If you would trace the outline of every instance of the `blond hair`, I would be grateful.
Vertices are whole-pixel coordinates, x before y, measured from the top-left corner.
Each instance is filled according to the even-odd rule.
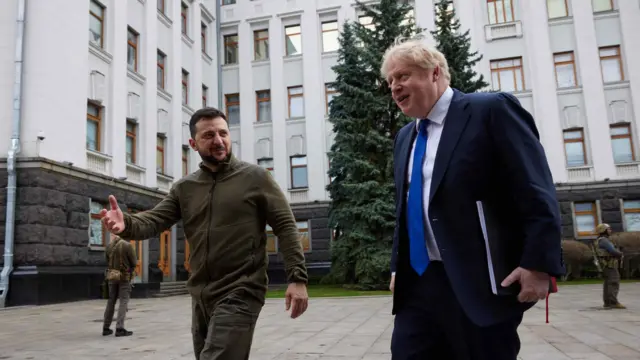
[[[418,66],[426,70],[433,69],[437,66],[440,70],[442,77],[449,83],[451,78],[447,61],[443,54],[433,46],[429,45],[424,38],[413,38],[405,41],[401,39],[397,39],[395,44],[388,48],[384,54],[380,71],[383,78],[386,78],[388,74],[388,68],[391,61],[399,61]]]

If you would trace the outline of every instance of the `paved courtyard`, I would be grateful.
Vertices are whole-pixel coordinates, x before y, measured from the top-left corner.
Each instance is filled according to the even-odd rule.
[[[28,307],[0,310],[0,359],[47,359],[93,359],[116,358],[121,360],[138,359],[193,359],[190,330],[190,299],[186,296],[164,298],[131,300],[126,327],[134,331],[134,335],[127,338],[101,337],[101,319],[106,300],[98,300],[37,307]],[[312,298],[307,313],[297,320],[290,319],[284,309],[284,299],[268,300],[261,315],[255,337],[251,359],[261,360],[300,359],[390,359],[389,346],[392,330],[391,297],[356,297],[352,298]],[[640,283],[621,285],[620,300],[629,307],[625,310],[600,310],[601,287],[596,285],[564,286],[550,298],[550,324],[545,324],[544,302],[539,303],[527,313],[520,329],[523,346],[519,357],[524,360],[544,359],[627,360],[640,359]]]

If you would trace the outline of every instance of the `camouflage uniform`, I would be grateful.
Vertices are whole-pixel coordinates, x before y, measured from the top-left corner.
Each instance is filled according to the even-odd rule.
[[[619,292],[620,280],[620,276],[619,269],[622,257],[622,253],[617,247],[615,243],[610,238],[610,226],[607,224],[599,224],[596,230],[599,235],[596,241],[595,246],[597,258],[601,268],[604,280],[603,289],[603,300],[605,308],[625,308],[618,302],[617,297]]]

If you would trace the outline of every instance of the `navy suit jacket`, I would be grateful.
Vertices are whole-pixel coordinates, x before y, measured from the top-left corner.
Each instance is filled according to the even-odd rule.
[[[430,191],[428,220],[431,224],[447,275],[457,298],[468,317],[479,326],[486,326],[506,320],[527,310],[534,303],[518,303],[519,284],[496,295],[492,291],[489,274],[486,244],[481,224],[478,201],[492,221],[486,221],[486,229],[493,245],[493,261],[510,270],[504,276],[517,267],[543,272],[557,277],[565,272],[561,249],[561,218],[552,177],[534,120],[513,95],[506,93],[480,93],[466,94],[454,89],[454,95],[446,117],[435,161]],[[394,178],[396,190],[396,222],[391,263],[392,271],[396,271],[393,314],[400,308],[410,286],[409,244],[406,221],[407,168],[416,131],[415,122],[411,122],[399,131],[394,141]],[[504,277],[500,273],[500,278],[495,279],[498,289]]]

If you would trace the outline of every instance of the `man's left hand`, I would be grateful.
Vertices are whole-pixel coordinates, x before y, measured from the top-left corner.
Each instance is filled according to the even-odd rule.
[[[290,283],[286,291],[285,295],[286,311],[291,310],[291,318],[295,319],[301,315],[306,311],[308,304],[308,297],[306,284],[302,283]]]
[[[545,299],[549,289],[550,276],[545,273],[524,269],[518,266],[510,275],[505,278],[501,284],[504,287],[508,287],[517,280],[521,286],[521,290],[518,296],[518,300],[521,302],[533,302]]]

